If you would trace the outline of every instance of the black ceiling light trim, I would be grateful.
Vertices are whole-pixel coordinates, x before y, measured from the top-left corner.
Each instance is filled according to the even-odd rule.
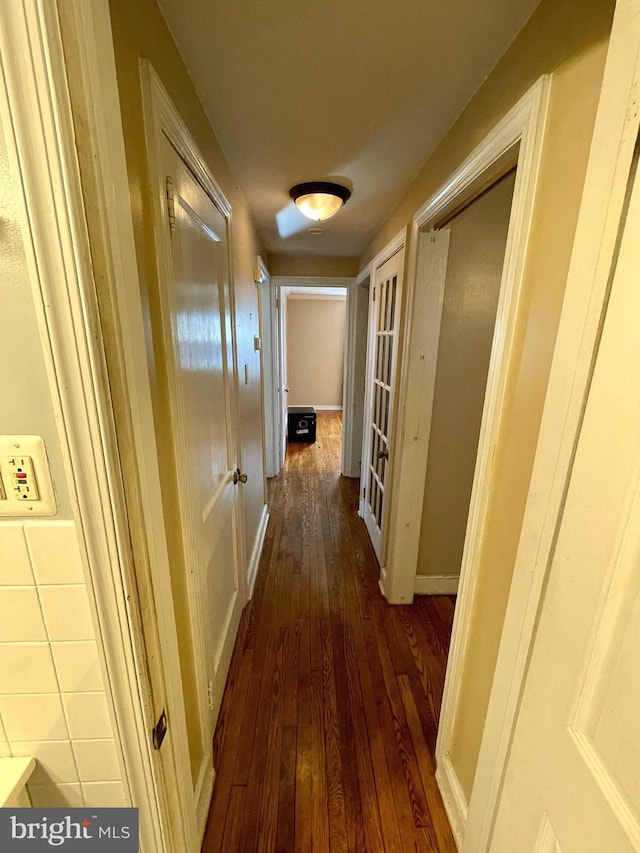
[[[347,202],[351,195],[351,190],[344,186],[336,183],[325,181],[312,181],[298,184],[291,188],[289,192],[290,197],[295,201],[302,196],[317,193],[324,193],[336,196],[342,200],[343,205]]]

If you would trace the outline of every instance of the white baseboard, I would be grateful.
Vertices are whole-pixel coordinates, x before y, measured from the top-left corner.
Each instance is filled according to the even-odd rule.
[[[468,804],[456,773],[447,754],[438,763],[436,771],[436,780],[441,794],[457,847],[461,848],[468,815]]]
[[[318,411],[342,411],[344,406],[340,405],[328,405],[306,404],[290,404],[293,406],[304,408],[312,408]]]
[[[385,599],[388,600],[387,587],[387,575],[385,567],[381,567],[380,570],[379,583],[379,587],[382,594]]]
[[[248,600],[252,597],[259,564],[264,542],[269,516],[268,508],[265,503],[262,513],[251,555],[247,571],[248,589]]]
[[[458,593],[459,575],[417,575],[415,579],[414,590],[415,594],[424,595],[454,595]]]

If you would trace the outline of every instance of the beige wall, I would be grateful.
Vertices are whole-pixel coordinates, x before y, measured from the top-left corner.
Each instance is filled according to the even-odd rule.
[[[287,371],[288,405],[304,405],[342,407],[343,399],[343,371],[346,318],[346,297],[298,297],[290,295],[287,300],[286,318]]]
[[[460,709],[450,755],[465,795],[470,796],[529,482],[585,173],[615,0],[543,0],[536,12],[418,175],[411,188],[373,240],[361,260],[361,267],[392,238],[542,74],[553,73],[549,117],[524,280],[521,315],[506,398],[506,410],[494,460],[494,487],[491,493],[471,627],[473,641],[460,687]]]
[[[269,253],[268,258],[269,269],[272,276],[298,276],[355,277],[359,269],[359,259],[355,257],[311,255],[293,256]]]
[[[515,179],[513,171],[445,225],[451,232],[443,305],[418,562],[418,575],[457,575],[460,570],[495,321]]]
[[[119,90],[122,111],[138,265],[144,304],[149,310],[155,275],[154,247],[151,226],[151,200],[145,150],[139,63],[142,57],[150,61],[181,115],[233,210],[232,244],[236,305],[236,320],[239,370],[243,380],[240,384],[240,434],[243,470],[249,474],[249,480],[243,492],[248,552],[252,549],[265,500],[262,443],[262,405],[259,352],[254,351],[254,336],[259,335],[258,292],[254,279],[256,255],[266,255],[257,236],[246,202],[238,187],[163,18],[154,0],[111,0],[110,5]],[[163,394],[162,364],[152,365],[152,385],[157,398]],[[248,383],[244,382],[246,364]]]

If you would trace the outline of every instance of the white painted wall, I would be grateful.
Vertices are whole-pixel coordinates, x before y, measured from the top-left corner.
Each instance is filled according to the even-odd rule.
[[[123,785],[103,676],[93,611],[72,515],[70,492],[65,477],[60,441],[27,268],[13,183],[0,128],[0,365],[0,432],[10,434],[38,434],[45,439],[59,511],[56,517],[25,521],[5,518],[0,521],[0,756],[30,755],[38,761],[28,789],[34,806],[125,806]]]

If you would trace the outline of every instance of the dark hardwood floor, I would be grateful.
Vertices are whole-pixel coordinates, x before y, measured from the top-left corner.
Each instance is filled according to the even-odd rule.
[[[361,519],[357,516],[358,482],[340,477],[341,415],[335,412],[318,412],[318,441],[312,445],[289,445],[285,470],[270,483],[270,520],[253,598],[243,615],[214,742],[217,777],[203,848],[206,853],[253,853],[259,851],[336,853],[456,851],[434,776],[434,751],[454,604],[451,597],[422,597],[410,606],[389,607],[378,589],[378,567]]]

